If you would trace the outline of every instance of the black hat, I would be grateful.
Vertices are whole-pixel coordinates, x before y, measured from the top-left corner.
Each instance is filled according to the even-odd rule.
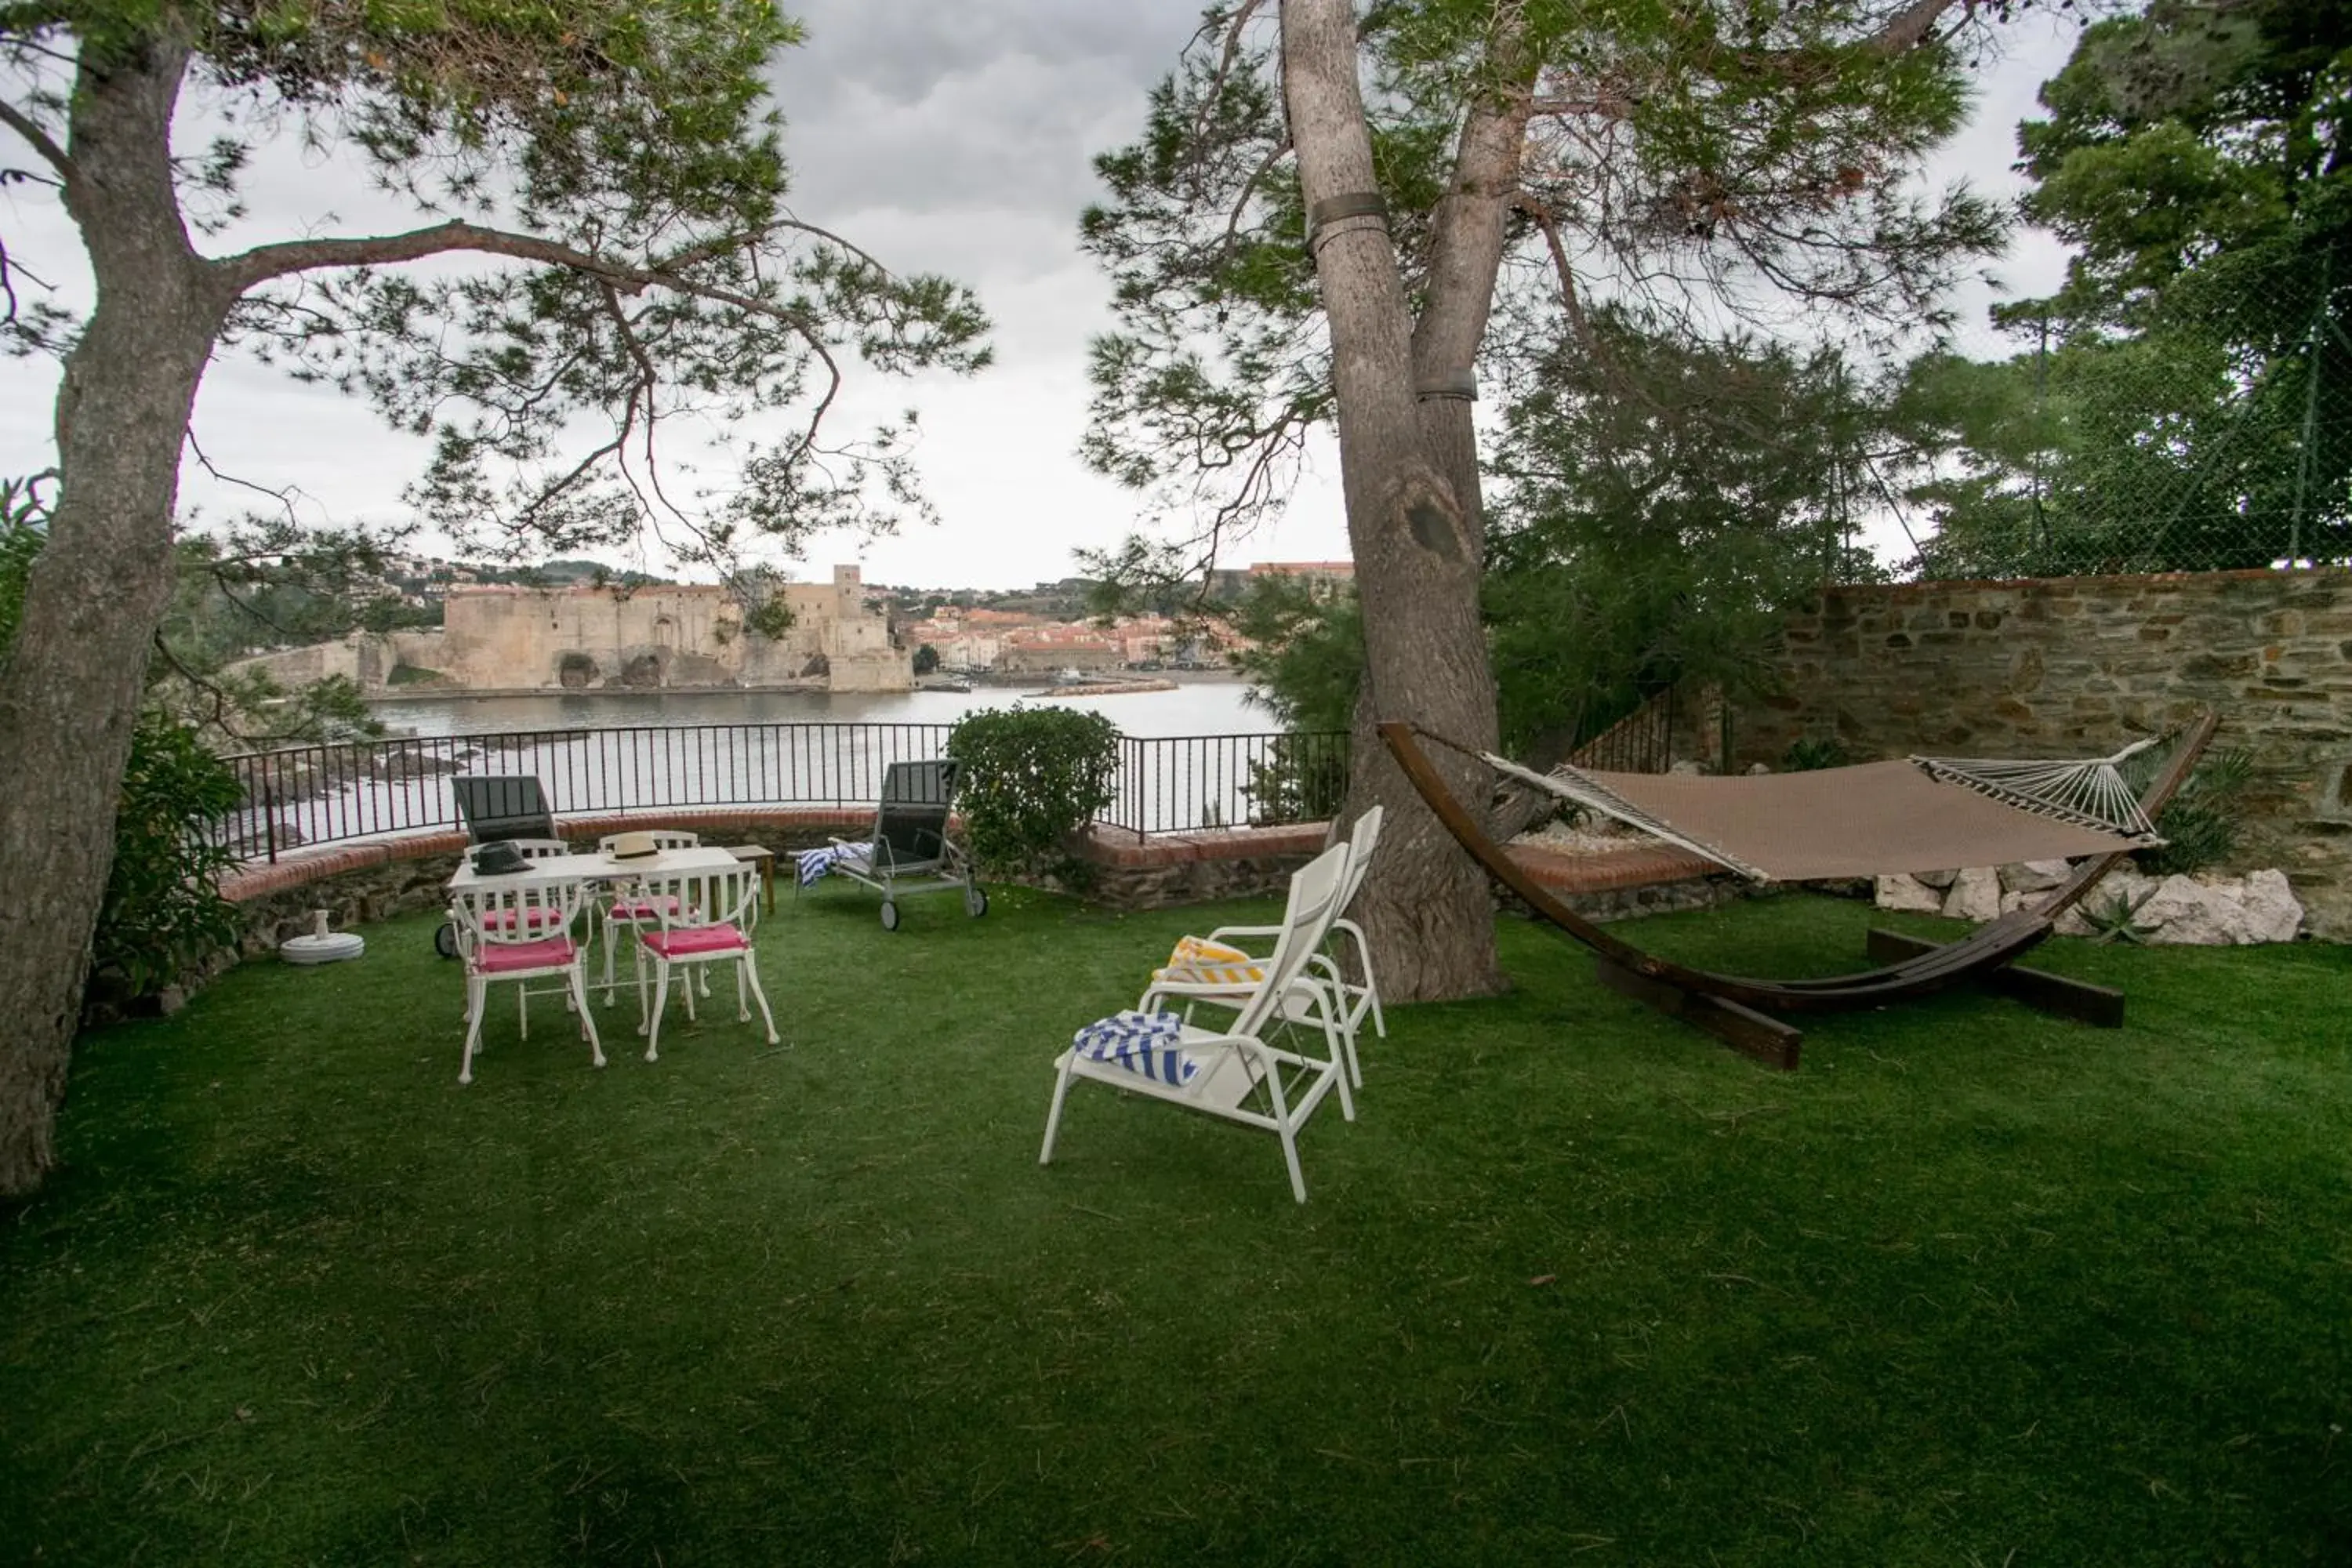
[[[478,875],[503,875],[522,871],[528,868],[530,862],[511,842],[500,840],[480,845],[472,853],[473,868]]]

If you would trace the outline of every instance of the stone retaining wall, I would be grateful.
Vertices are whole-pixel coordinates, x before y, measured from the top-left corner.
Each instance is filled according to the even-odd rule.
[[[1869,585],[1836,588],[1788,625],[1778,695],[1737,713],[1735,766],[1778,763],[1794,740],[1834,736],[1856,762],[1921,752],[1996,756],[2095,754],[2213,707],[2223,718],[2216,746],[2249,749],[2257,771],[2232,870],[2281,868],[2307,910],[2306,930],[2332,940],[2352,940],[2352,571],[2157,574],[1993,583]]]

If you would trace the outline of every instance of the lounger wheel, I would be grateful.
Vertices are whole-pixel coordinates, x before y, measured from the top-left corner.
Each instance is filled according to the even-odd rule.
[[[895,931],[898,925],[898,912],[895,902],[886,899],[881,904],[880,912],[881,923],[886,931]]]
[[[436,930],[433,941],[435,950],[439,956],[446,959],[456,959],[458,955],[457,931],[454,922],[445,922]]]
[[[976,887],[967,887],[964,893],[964,902],[969,916],[977,919],[985,914],[989,906],[987,896],[983,890]]]

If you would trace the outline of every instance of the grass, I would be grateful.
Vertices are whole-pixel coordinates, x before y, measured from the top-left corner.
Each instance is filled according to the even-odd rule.
[[[974,923],[945,899],[911,900],[895,938],[851,889],[832,888],[762,926],[764,969],[788,1044],[771,1050],[723,1005],[645,1064],[617,1023],[600,1074],[544,1002],[527,1044],[500,1008],[471,1089],[457,1087],[459,986],[419,918],[374,928],[364,962],[321,971],[247,965],[175,1016],[86,1037],[61,1131],[68,1165],[42,1197],[0,1216],[0,1555],[45,1563],[1005,1563],[2132,1564],[2352,1561],[2352,1384],[2345,1351],[2352,1255],[2346,950],[2144,951],[2053,943],[2044,963],[2131,992],[2131,1025],[2096,1032],[1977,994],[1815,1024],[1801,1074],[1775,1076],[1595,986],[1577,952],[1530,925],[1503,923],[1510,996],[1395,1012],[1387,1041],[1368,1040],[1360,1121],[1325,1108],[1302,1141],[1311,1203],[1293,1205],[1272,1138],[1079,1084],[1054,1167],[1034,1164],[1055,1048],[1076,1025],[1132,1000],[1147,963],[1178,936],[1263,904],[1120,917],[1011,888]],[[1832,968],[1859,951],[1864,908],[1793,897],[1643,924],[1641,940],[1679,955],[1759,972]]]

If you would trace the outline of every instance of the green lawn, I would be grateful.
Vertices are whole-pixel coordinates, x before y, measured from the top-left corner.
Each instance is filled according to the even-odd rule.
[[[618,1011],[601,1073],[544,1002],[527,1044],[499,1005],[472,1088],[458,1087],[458,972],[430,955],[428,919],[376,927],[364,962],[314,973],[259,963],[234,972],[177,1016],[85,1038],[62,1131],[68,1167],[42,1198],[0,1216],[0,1558],[49,1563],[1581,1563],[2033,1565],[2352,1562],[2352,1099],[2347,950],[2145,951],[2054,943],[2042,962],[2131,992],[2132,1025],[2096,1032],[1977,994],[1814,1024],[1801,1074],[1774,1075],[1594,985],[1580,953],[1535,926],[1503,923],[1512,996],[1392,1013],[1388,1040],[1367,1039],[1360,1121],[1328,1102],[1301,1142],[1311,1202],[1294,1205],[1273,1138],[1078,1084],[1054,1167],[1035,1165],[1055,1051],[1075,1026],[1125,1004],[1172,938],[1265,904],[1120,917],[1010,888],[976,923],[949,899],[913,900],[895,937],[852,889],[831,888],[763,925],[764,971],[787,1044],[771,1049],[723,1004],[645,1064]],[[1792,896],[1639,928],[1652,946],[1753,973],[1848,967],[1870,910]]]

